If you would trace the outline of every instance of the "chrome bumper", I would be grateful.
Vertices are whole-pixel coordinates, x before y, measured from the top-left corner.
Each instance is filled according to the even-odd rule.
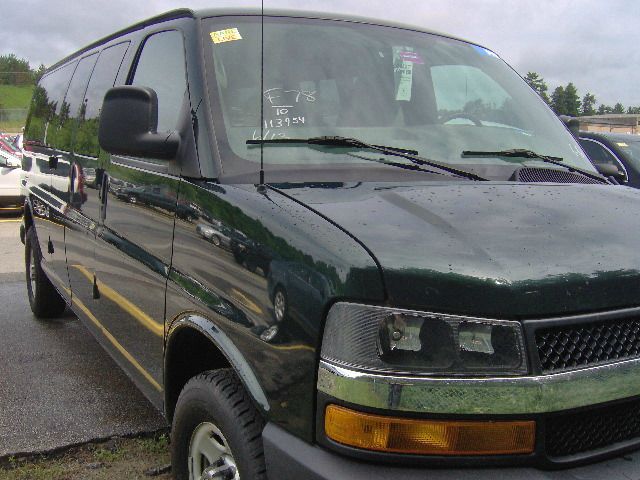
[[[367,407],[420,413],[457,414],[537,414],[572,409],[640,395],[640,358],[615,363],[550,375],[514,377],[470,378],[452,378],[393,376],[360,372],[321,361],[317,384],[318,390],[337,399]]]

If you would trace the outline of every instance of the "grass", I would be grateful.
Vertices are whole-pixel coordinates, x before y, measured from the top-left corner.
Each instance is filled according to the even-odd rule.
[[[11,85],[0,85],[0,108],[10,109],[17,108],[28,108],[32,97],[34,86],[32,85],[19,86]]]
[[[0,85],[0,109],[26,109],[29,107],[34,87],[33,85],[18,86],[12,85]],[[26,120],[26,111],[25,118],[5,117],[10,119],[0,121],[0,132],[19,133],[24,125]]]
[[[6,122],[0,121],[0,132],[13,133],[20,133],[22,128],[25,124],[25,120],[21,121],[8,121]]]
[[[63,452],[29,457],[10,457],[0,461],[0,480],[104,480],[121,479],[141,480],[149,478],[144,471],[166,466],[169,462],[169,441],[167,433],[144,438],[119,438],[100,443],[93,443],[71,448]],[[154,477],[158,480],[170,480],[170,473],[163,473]]]

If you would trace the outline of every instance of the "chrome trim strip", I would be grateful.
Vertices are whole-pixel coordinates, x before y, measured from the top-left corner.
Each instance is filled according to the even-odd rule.
[[[465,378],[448,378],[393,376],[360,372],[335,365],[322,360],[320,364],[317,385],[318,390],[337,399],[367,407],[409,412],[447,414],[535,414],[566,410],[640,395],[640,358],[552,375],[517,377]]]

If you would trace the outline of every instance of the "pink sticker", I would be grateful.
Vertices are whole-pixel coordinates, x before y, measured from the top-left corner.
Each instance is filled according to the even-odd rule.
[[[424,64],[424,62],[420,56],[415,52],[409,51],[401,51],[403,52],[399,52],[399,56],[403,61],[418,64]]]

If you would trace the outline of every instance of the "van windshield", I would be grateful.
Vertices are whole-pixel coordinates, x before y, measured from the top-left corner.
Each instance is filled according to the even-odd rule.
[[[409,175],[408,171],[369,161],[380,158],[380,152],[299,144],[247,144],[247,140],[300,139],[327,136],[356,138],[364,142],[417,151],[421,157],[463,168],[493,179],[507,179],[523,164],[555,168],[531,158],[462,155],[464,151],[501,151],[513,149],[531,150],[541,155],[561,158],[564,164],[596,172],[575,141],[552,112],[513,70],[491,51],[476,45],[436,35],[397,28],[338,21],[275,17],[265,17],[262,34],[260,16],[205,18],[204,30],[212,109],[225,175],[257,172],[262,152],[266,172],[295,172],[299,181],[314,180],[319,173],[337,169],[353,178],[368,179],[372,173],[385,178]],[[264,42],[264,62],[261,70],[261,38]]]

